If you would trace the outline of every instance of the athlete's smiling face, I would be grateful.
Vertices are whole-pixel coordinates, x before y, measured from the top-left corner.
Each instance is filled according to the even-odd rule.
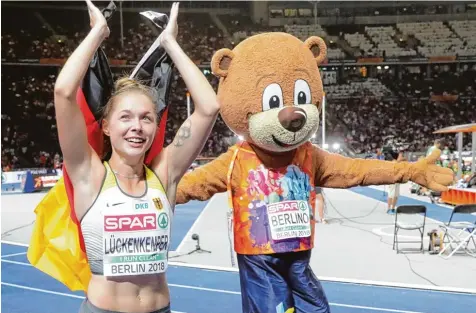
[[[144,156],[147,151],[151,146],[155,136],[157,128],[157,121],[155,105],[148,96],[140,92],[131,91],[123,93],[114,98],[110,112],[103,123],[103,129],[105,134],[110,137],[110,140],[113,151],[117,153],[122,157],[139,157]]]

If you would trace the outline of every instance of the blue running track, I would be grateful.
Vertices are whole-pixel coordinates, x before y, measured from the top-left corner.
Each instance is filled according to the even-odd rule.
[[[331,305],[332,313],[362,313],[366,312],[381,313],[393,312],[400,313],[469,313],[476,308],[476,295],[413,289],[376,286],[326,281],[322,281],[323,285]],[[30,265],[26,256],[26,247],[2,242],[1,247],[1,311],[7,313],[77,313],[83,297],[83,293],[73,293],[63,285]],[[241,300],[238,273],[179,266],[170,266],[167,275],[171,293],[172,311],[190,313],[241,313]],[[177,207],[174,223],[171,250],[175,250],[203,209],[206,202],[193,202]]]

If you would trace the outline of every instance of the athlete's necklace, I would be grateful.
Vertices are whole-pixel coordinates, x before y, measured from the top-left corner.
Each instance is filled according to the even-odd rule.
[[[128,175],[124,175],[118,172],[113,170],[113,172],[115,175],[119,175],[120,176],[128,179],[141,178],[142,176],[143,175],[139,175],[135,174],[130,176]]]

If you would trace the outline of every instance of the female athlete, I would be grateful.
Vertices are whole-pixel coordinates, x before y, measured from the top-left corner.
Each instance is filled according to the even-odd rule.
[[[195,111],[182,125],[172,144],[168,146],[154,159],[149,167],[144,166],[144,158],[154,139],[157,127],[157,108],[153,91],[137,82],[126,78],[116,82],[115,91],[105,107],[101,126],[104,133],[109,139],[112,152],[109,160],[103,161],[88,144],[85,122],[75,98],[77,90],[97,49],[110,34],[105,18],[90,0],[86,0],[89,12],[91,29],[88,35],[68,59],[57,79],[54,92],[58,135],[64,161],[74,188],[75,211],[82,228],[88,261],[93,275],[88,288],[87,297],[80,307],[80,313],[131,312],[138,313],[161,312],[170,312],[170,297],[165,275],[167,267],[167,254],[170,241],[170,230],[177,184],[202,149],[218,115],[219,107],[214,90],[202,73],[183,51],[176,41],[177,31],[178,3],[174,3],[171,10],[169,23],[160,36],[161,44],[172,59],[194,99]]]

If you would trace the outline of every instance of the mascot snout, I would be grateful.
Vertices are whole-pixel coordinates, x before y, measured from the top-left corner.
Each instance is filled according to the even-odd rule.
[[[249,128],[250,140],[256,145],[268,151],[279,152],[289,151],[298,147],[310,138],[317,131],[319,124],[319,114],[317,106],[313,104],[305,104],[296,106],[288,106],[280,108],[271,109],[264,112],[260,112],[252,115],[249,120]]]
[[[307,115],[304,110],[296,107],[286,107],[281,109],[278,115],[278,119],[281,125],[287,130],[291,132],[296,132],[302,129],[305,124],[307,119]]]

